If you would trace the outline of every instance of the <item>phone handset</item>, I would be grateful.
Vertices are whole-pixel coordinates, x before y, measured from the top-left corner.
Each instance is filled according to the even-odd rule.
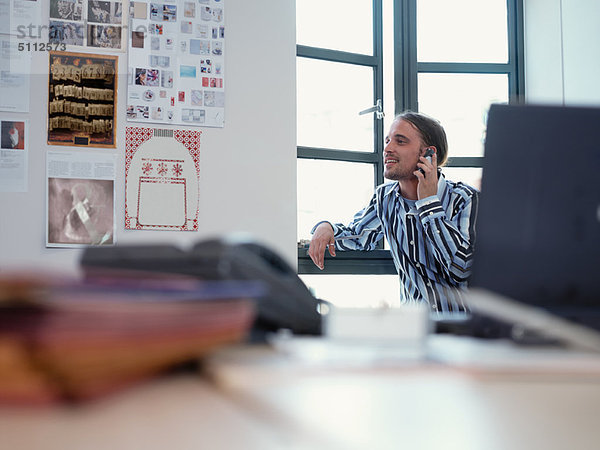
[[[433,147],[427,147],[423,156],[430,162],[432,162],[432,158],[435,153],[435,148]],[[418,168],[419,171],[424,174],[424,171],[420,168]]]

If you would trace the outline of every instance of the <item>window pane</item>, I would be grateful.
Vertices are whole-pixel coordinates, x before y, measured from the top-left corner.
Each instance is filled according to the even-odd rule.
[[[373,29],[372,0],[296,0],[297,44],[364,54],[373,54]]]
[[[328,220],[334,222],[348,223],[356,213],[367,205],[374,192],[374,172],[373,165],[369,164],[322,160],[298,159],[298,239],[311,239],[310,231],[315,224],[322,220]]]
[[[369,307],[400,306],[399,280],[397,275],[322,275],[300,275],[300,277],[317,298],[328,301],[339,307]]]
[[[298,145],[302,146],[365,151],[374,151],[374,141],[373,114],[358,115],[359,112],[373,105],[373,69],[368,67],[302,58],[297,58],[297,97]]]
[[[442,169],[443,173],[447,180],[458,182],[460,181],[465,183],[479,190],[481,189],[482,168],[472,168],[450,167],[443,167]]]
[[[417,7],[417,26],[418,62],[485,62],[508,63],[508,41],[506,0],[418,0]]]
[[[418,77],[418,94],[419,110],[439,120],[445,128],[448,139],[450,157],[463,156],[482,156],[488,110],[491,103],[508,103],[508,76],[504,74],[441,74],[421,73]]]

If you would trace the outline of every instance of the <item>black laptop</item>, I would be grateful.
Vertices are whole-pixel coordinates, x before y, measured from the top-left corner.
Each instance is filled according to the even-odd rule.
[[[476,240],[470,300],[476,314],[490,315],[511,323],[519,322],[522,327],[544,328],[549,335],[568,340],[584,341],[600,348],[600,337],[591,330],[600,331],[600,108],[521,105],[494,105],[490,108],[486,135],[481,194],[476,229]]]

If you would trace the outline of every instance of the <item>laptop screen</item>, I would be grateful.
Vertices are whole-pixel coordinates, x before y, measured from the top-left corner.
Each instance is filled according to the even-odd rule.
[[[490,109],[486,136],[480,204],[476,226],[476,244],[471,287],[483,288],[531,306],[539,307],[559,316],[600,330],[600,108],[518,105],[493,105]]]

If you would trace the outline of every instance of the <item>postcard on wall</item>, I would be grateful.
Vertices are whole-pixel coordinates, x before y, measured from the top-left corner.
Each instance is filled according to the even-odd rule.
[[[191,126],[223,127],[225,103],[224,68],[225,18],[223,0],[167,0],[163,2],[130,1],[130,25],[129,32],[127,121],[163,123]]]
[[[124,51],[126,47],[125,35],[127,15],[123,15],[123,1],[83,0],[49,0],[49,22],[48,35],[50,43],[82,47],[106,49]]]
[[[27,192],[28,188],[28,181],[29,121],[21,119],[14,119],[0,118],[0,192]]]
[[[115,228],[114,193],[116,154],[82,151],[48,151],[46,156],[47,184],[47,203],[46,214],[47,220],[46,247],[77,247],[91,245],[107,245],[114,244]]]
[[[63,52],[50,52],[49,60],[50,64],[48,90],[48,144],[92,147],[116,147],[115,133],[117,94],[117,56]]]
[[[199,200],[199,173],[200,131],[133,127],[126,128],[125,188],[125,229],[142,230],[198,231]]]

